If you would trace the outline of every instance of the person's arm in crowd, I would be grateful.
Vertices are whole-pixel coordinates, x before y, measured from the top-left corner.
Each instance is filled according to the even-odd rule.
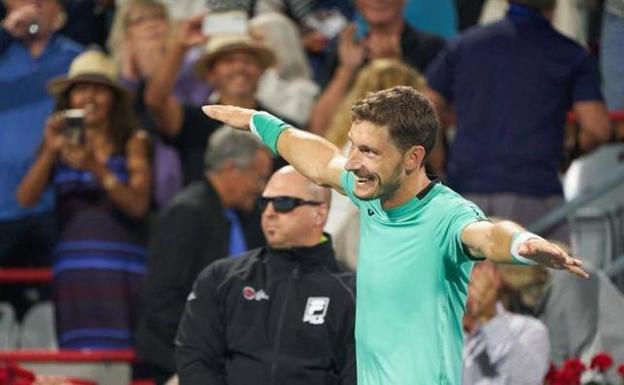
[[[440,128],[437,133],[436,141],[431,153],[428,158],[428,164],[432,173],[441,177],[446,174],[446,146],[447,130],[449,125],[453,118],[452,106],[448,102],[440,93],[430,88],[426,88],[424,92],[425,96],[432,102],[440,120]]]
[[[496,373],[498,379],[511,384],[527,385],[538,384],[543,378],[549,365],[550,346],[548,332],[545,326],[536,319],[525,317],[519,322],[510,322],[511,314],[504,312],[501,305],[497,303],[503,282],[502,277],[496,266],[486,261],[477,265],[473,270],[468,289],[468,297],[464,325],[469,325],[467,331],[473,335],[478,329],[478,335],[470,338],[478,338],[486,344],[480,346],[468,343],[467,348],[471,346],[481,350],[487,355],[487,360],[476,359],[473,365],[486,366],[481,368],[482,373]]]
[[[583,264],[580,260],[571,257],[557,246],[540,237],[525,230],[519,225],[510,221],[501,221],[494,224],[487,221],[478,221],[465,226],[461,234],[462,243],[466,246],[474,257],[483,257],[497,263],[538,264],[555,269],[564,270],[584,278],[589,277],[581,268]]]
[[[221,311],[222,305],[218,298],[216,270],[212,264],[199,275],[187,300],[176,338],[176,364],[180,383],[187,385],[226,385],[224,364],[226,351],[225,331]]]
[[[76,169],[88,171],[94,174],[113,202],[121,211],[134,218],[140,219],[146,214],[150,204],[151,182],[151,169],[149,161],[149,140],[146,133],[141,131],[132,136],[126,146],[127,165],[129,176],[128,183],[122,182],[110,171],[106,165],[96,160],[93,150],[89,144],[79,144],[71,143],[59,132],[62,122],[60,115],[56,115],[47,122],[44,144],[38,156],[33,165],[18,187],[17,194],[17,199],[20,205],[27,207],[35,205],[48,184],[58,157],[71,167]]]
[[[608,111],[605,104],[601,101],[583,101],[574,103],[573,110],[576,116],[581,129],[579,135],[579,146],[582,152],[589,152],[601,144],[607,142],[611,139],[612,133],[611,124]]]
[[[44,130],[44,139],[40,149],[32,165],[18,186],[16,193],[17,202],[24,207],[31,207],[36,205],[49,184],[59,154],[61,149],[67,142],[66,137],[59,132],[64,121],[60,114],[56,114],[49,118],[46,122]]]
[[[185,55],[189,48],[206,41],[206,37],[201,33],[201,25],[203,14],[192,18],[182,23],[177,34],[167,52],[161,65],[157,67],[148,82],[144,97],[144,101],[154,118],[157,130],[166,136],[174,137],[180,132],[183,122],[183,107],[176,99],[173,93],[174,86]]]
[[[107,192],[109,197],[120,210],[131,217],[139,219],[144,217],[149,209],[151,198],[151,167],[149,157],[150,147],[148,135],[145,131],[139,131],[131,137],[126,145],[127,168],[129,176],[127,184],[119,181],[106,165],[99,162],[93,162],[91,166],[85,167],[89,170],[94,173],[100,183]]]
[[[3,20],[0,30],[0,55],[3,54],[6,49],[13,39],[23,39],[27,34],[30,21],[36,19],[37,15],[37,10],[34,4],[26,4],[28,5],[21,6],[9,12]]]
[[[261,126],[269,135],[276,134],[274,143],[269,144],[263,137],[264,144],[276,147],[271,149],[277,153],[302,174],[317,184],[331,187],[340,193],[344,194],[341,184],[341,176],[346,160],[337,147],[328,141],[316,135],[305,131],[290,127],[276,118],[267,113],[233,106],[211,105],[201,107],[205,114],[214,119],[218,120],[231,127],[243,130],[249,130],[252,117],[258,130]]]
[[[151,189],[151,170],[149,158],[149,139],[146,131],[139,131],[131,137],[126,145],[127,168],[129,176],[127,183],[120,181],[105,164],[95,159],[94,150],[90,145],[68,143],[61,149],[60,154],[61,159],[72,168],[92,172],[117,208],[131,217],[138,219],[143,218],[149,209]]]
[[[360,43],[355,41],[355,25],[350,25],[344,29],[340,36],[338,48],[339,65],[325,89],[312,110],[310,118],[309,130],[314,133],[322,135],[326,132],[333,116],[341,101],[346,95],[355,75],[364,60],[365,54],[364,46]]]

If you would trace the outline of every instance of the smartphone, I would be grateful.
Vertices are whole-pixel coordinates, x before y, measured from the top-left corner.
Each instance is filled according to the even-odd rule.
[[[361,14],[357,13],[354,18],[354,22],[356,29],[355,33],[355,37],[356,41],[361,41],[365,39],[368,34],[368,31],[369,27],[367,22]]]
[[[62,112],[65,122],[63,130],[63,134],[68,137],[71,142],[77,144],[84,143],[84,135],[85,127],[84,123],[85,111],[84,109],[69,109]]]
[[[348,24],[347,20],[338,9],[322,9],[314,12],[306,17],[304,21],[308,27],[320,32],[329,39],[335,38]]]
[[[206,36],[210,36],[228,34],[247,34],[248,30],[248,18],[246,13],[242,11],[229,11],[225,12],[219,12],[211,13],[205,16],[202,22],[202,33]]]

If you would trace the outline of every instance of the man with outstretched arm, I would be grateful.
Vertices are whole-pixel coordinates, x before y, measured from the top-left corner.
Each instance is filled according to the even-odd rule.
[[[240,129],[248,129],[260,137],[271,150],[279,154],[304,175],[320,185],[328,185],[348,196],[360,210],[361,232],[357,276],[356,348],[358,385],[442,384],[459,385],[462,366],[462,326],[469,276],[475,260],[487,259],[498,263],[541,264],[552,268],[566,270],[581,277],[586,277],[581,261],[572,258],[556,246],[512,222],[504,221],[494,224],[488,221],[479,208],[450,189],[427,176],[423,163],[433,146],[439,123],[430,101],[410,87],[400,86],[377,92],[355,103],[352,109],[353,124],[349,136],[351,149],[346,159],[336,147],[320,137],[293,128],[266,113],[229,106],[206,106],[202,108],[208,116]]]

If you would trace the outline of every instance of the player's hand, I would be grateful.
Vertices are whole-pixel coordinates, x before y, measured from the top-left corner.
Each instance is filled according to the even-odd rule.
[[[519,245],[518,250],[519,254],[524,257],[532,260],[547,267],[559,270],[565,270],[582,278],[588,278],[589,274],[582,270],[583,263],[578,259],[573,258],[556,245],[540,238],[531,238]]]
[[[249,131],[249,122],[252,116],[256,111],[252,109],[247,109],[239,107],[226,105],[206,105],[202,107],[202,111],[208,116],[236,129]]]

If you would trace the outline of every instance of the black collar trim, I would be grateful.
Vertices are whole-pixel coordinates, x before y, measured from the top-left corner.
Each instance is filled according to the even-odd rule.
[[[418,193],[416,197],[417,199],[422,200],[433,188],[436,184],[440,183],[440,178],[434,175],[428,175],[428,176],[431,180],[429,184],[422,190]]]

